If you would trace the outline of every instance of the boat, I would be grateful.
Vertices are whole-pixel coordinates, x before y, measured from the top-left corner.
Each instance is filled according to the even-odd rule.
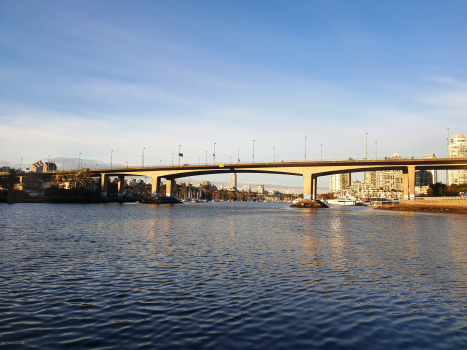
[[[349,197],[337,197],[339,198],[329,199],[328,198],[327,203],[333,205],[338,205],[355,206],[356,204],[356,199]]]
[[[373,198],[370,198],[370,206],[374,206],[374,207],[378,206],[395,204],[399,202],[398,200],[393,201],[391,198],[377,197]]]

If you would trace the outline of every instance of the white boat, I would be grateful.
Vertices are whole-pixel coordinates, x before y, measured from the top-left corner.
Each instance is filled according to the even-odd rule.
[[[370,198],[370,206],[380,206],[385,205],[398,204],[399,202],[398,200],[394,200],[390,198],[378,197],[374,198]]]
[[[356,199],[349,197],[337,197],[339,198],[329,199],[328,198],[327,203],[333,205],[343,205],[352,206],[356,205]]]

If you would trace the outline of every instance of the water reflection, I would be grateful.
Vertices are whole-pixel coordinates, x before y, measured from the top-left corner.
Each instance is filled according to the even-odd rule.
[[[147,347],[192,348],[361,348],[368,344],[373,348],[398,348],[425,349],[439,343],[448,348],[461,348],[467,340],[465,310],[467,277],[465,218],[451,215],[385,212],[362,208],[340,208],[329,210],[293,210],[281,204],[265,203],[211,203],[206,205],[158,206],[143,205],[121,206],[76,206],[25,205],[3,206],[0,211],[1,232],[0,261],[1,267],[0,348],[21,341],[27,347],[72,347],[76,348],[107,347],[135,348],[144,343]]]

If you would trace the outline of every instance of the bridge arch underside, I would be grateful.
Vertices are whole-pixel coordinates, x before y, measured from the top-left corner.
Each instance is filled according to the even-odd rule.
[[[101,173],[103,177],[112,176],[117,176],[122,179],[125,176],[147,176],[152,178],[152,188],[153,196],[160,196],[160,182],[162,178],[166,178],[166,196],[174,196],[175,181],[180,178],[193,176],[219,174],[238,173],[258,173],[303,176],[304,199],[312,199],[316,198],[317,192],[317,177],[335,174],[389,170],[399,170],[403,172],[404,176],[404,196],[407,198],[413,197],[415,193],[415,171],[420,170],[438,170],[467,169],[467,164],[425,164],[415,165],[387,164],[361,165],[338,165],[316,166],[286,166],[278,167],[274,166],[260,167],[236,167],[234,166],[214,168],[201,168],[197,167],[189,169],[135,169],[131,171],[127,169],[115,169],[114,171],[106,173]]]

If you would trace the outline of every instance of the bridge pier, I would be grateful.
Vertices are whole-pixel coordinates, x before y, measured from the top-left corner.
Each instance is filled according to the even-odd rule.
[[[118,175],[118,198],[123,198],[123,194],[125,181],[125,176],[123,175]]]
[[[160,197],[160,189],[161,177],[152,177],[152,187],[151,194],[152,192],[152,197]]]
[[[175,195],[175,179],[170,179],[166,178],[166,196],[169,197],[174,197]]]
[[[318,198],[317,197],[317,176],[313,174],[304,174],[303,177],[303,187],[304,191],[303,192],[303,196],[304,200],[309,200]]]
[[[103,198],[107,198],[108,193],[108,189],[109,179],[107,174],[101,174],[101,197]]]
[[[415,166],[408,166],[406,170],[403,170],[403,175],[404,195],[404,199],[408,200],[412,199],[412,201],[415,197]]]

